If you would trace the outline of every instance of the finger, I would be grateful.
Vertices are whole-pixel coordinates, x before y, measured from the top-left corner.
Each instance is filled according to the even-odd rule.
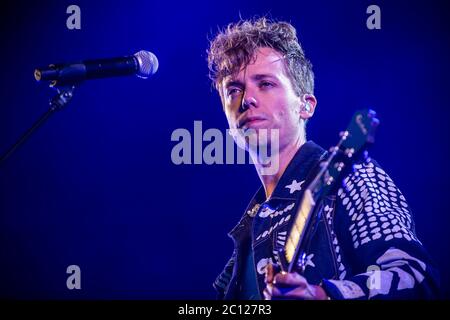
[[[321,292],[320,287],[315,285],[308,285],[305,287],[301,286],[293,287],[277,287],[275,284],[271,289],[271,294],[272,300],[277,299],[290,299],[313,300],[327,300],[327,296],[325,292]]]
[[[265,270],[265,282],[268,283],[268,284],[273,282],[274,274],[274,269],[272,263],[268,263]]]
[[[308,284],[307,280],[304,277],[297,273],[278,273],[280,274],[276,274],[273,278],[273,283],[280,287],[296,286],[297,287],[306,287]]]
[[[298,288],[299,287],[291,286],[279,286],[275,284],[268,284],[266,287],[267,291],[271,296],[273,298],[282,298],[289,292]]]
[[[266,294],[268,298],[270,295],[270,300],[302,300],[306,299],[302,288],[297,287],[281,288],[275,286],[274,285],[269,294],[269,290],[266,290]]]
[[[263,295],[265,300],[271,300],[272,298],[272,285],[268,285],[263,291]]]
[[[298,287],[293,290],[291,290],[284,292],[283,296],[286,298],[296,299],[309,300],[317,300],[321,299],[321,298],[317,296],[313,286],[309,285],[305,287]]]
[[[272,292],[272,296],[277,298],[280,299],[297,299],[302,300],[311,299],[311,295],[302,287],[290,287],[288,288],[274,288]]]

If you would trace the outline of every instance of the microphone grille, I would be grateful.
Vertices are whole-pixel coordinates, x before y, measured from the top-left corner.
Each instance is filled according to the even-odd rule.
[[[138,60],[138,67],[137,76],[145,79],[151,76],[157,72],[159,65],[157,57],[151,52],[143,50],[142,50],[133,55]]]

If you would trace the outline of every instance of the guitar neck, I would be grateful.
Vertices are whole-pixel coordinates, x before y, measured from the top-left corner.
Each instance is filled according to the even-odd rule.
[[[283,249],[278,254],[281,270],[288,272],[298,271],[302,273],[306,265],[306,255],[304,250],[311,234],[310,231],[315,220],[316,204],[320,203],[336,186],[343,176],[349,170],[348,159],[353,158],[360,155],[360,153],[355,154],[354,148],[344,148],[342,151],[342,145],[346,140],[349,134],[347,130],[340,134],[341,138],[338,144],[330,149],[328,157],[323,161],[319,163],[319,170],[305,191],[297,211],[285,245]]]
[[[306,231],[311,224],[311,221],[316,204],[313,194],[309,188],[307,188],[304,193],[303,197],[296,214],[284,248],[279,255],[281,271],[292,272],[297,268],[294,262],[304,260],[303,253],[300,251],[305,240],[307,233]],[[299,270],[303,272],[305,270]]]
[[[334,179],[328,175],[328,168],[336,156],[337,151],[331,153],[325,161],[319,163],[319,170],[315,177],[305,190],[296,214],[285,245],[282,251],[279,255],[282,271],[291,272],[298,268],[300,272],[303,272],[305,267],[306,259],[305,255],[302,251],[307,241],[307,237],[310,233],[309,231],[313,222],[314,215],[317,203],[320,203],[323,198],[331,191]]]

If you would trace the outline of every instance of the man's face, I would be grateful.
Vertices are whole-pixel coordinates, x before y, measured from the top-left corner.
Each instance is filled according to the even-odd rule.
[[[224,108],[230,129],[240,129],[235,137],[236,143],[242,146],[245,140],[244,136],[245,132],[258,133],[260,129],[268,129],[268,137],[273,129],[278,130],[279,138],[279,148],[281,149],[286,145],[295,143],[298,139],[303,138],[303,128],[300,123],[300,109],[302,105],[301,98],[295,94],[292,84],[286,73],[281,54],[272,48],[261,48],[257,51],[255,60],[236,75],[225,77],[220,86]]]

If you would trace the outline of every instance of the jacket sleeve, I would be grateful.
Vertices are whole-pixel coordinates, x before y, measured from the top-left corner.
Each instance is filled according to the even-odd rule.
[[[236,250],[234,250],[232,255],[231,257],[226,264],[223,270],[218,276],[214,282],[213,285],[217,293],[216,299],[220,300],[224,299],[226,292],[231,280],[231,276],[232,276],[236,258]]]
[[[355,165],[355,171],[344,179],[343,187],[339,189],[334,217],[334,228],[341,247],[343,256],[347,261],[348,269],[344,280],[324,279],[321,285],[332,299],[429,299],[438,298],[438,273],[426,251],[416,235],[412,213],[403,195],[383,169],[374,162]]]

